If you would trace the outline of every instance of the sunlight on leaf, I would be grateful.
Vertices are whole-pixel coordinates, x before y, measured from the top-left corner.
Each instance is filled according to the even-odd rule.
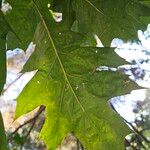
[[[106,64],[111,61],[112,65],[116,66],[120,63],[125,63],[120,58],[116,56],[112,49],[108,48],[99,49],[95,47],[80,47],[82,40],[75,45],[74,41],[73,39],[77,37],[77,33],[67,32],[69,33],[61,31],[61,35],[55,33],[52,37],[50,30],[47,26],[47,22],[43,19],[43,24],[38,25],[34,39],[34,42],[37,43],[36,50],[35,52],[25,67],[25,71],[37,68],[39,71],[30,83],[26,87],[18,99],[17,116],[27,112],[40,105],[43,104],[47,106],[46,110],[47,118],[44,127],[41,132],[41,136],[47,144],[48,148],[54,149],[60,142],[67,133],[73,131],[78,138],[82,141],[85,148],[91,149],[95,149],[98,147],[104,149],[109,149],[117,145],[118,149],[122,148],[122,138],[126,135],[127,131],[123,124],[121,122],[113,113],[107,104],[107,100],[114,95],[120,94],[127,91],[136,87],[132,82],[127,85],[124,81],[128,79],[124,76],[111,72],[102,73],[95,71],[96,66]],[[122,128],[122,133],[118,132],[118,128]],[[63,44],[62,41],[67,42],[67,44]],[[25,104],[26,102],[26,107],[22,110]],[[66,39],[69,35],[70,39]],[[56,32],[53,27],[53,32]],[[45,43],[47,40],[49,44]],[[128,85],[128,90],[126,88]]]
[[[7,43],[8,47],[12,47],[20,45],[26,46],[29,41],[33,40],[36,45],[36,49],[34,53],[30,58],[24,68],[23,72],[38,70],[34,77],[35,72],[31,72],[33,79],[27,85],[19,97],[16,117],[28,112],[41,105],[46,105],[46,121],[41,132],[41,136],[47,144],[48,149],[55,149],[61,141],[68,133],[73,133],[82,142],[85,149],[91,149],[95,150],[100,149],[104,150],[117,149],[123,149],[123,139],[128,134],[129,130],[121,120],[111,109],[107,104],[107,100],[115,96],[129,93],[131,91],[139,87],[124,74],[130,75],[131,79],[143,76],[142,72],[137,69],[138,64],[124,65],[126,62],[115,53],[113,48],[103,48],[102,41],[106,46],[110,45],[110,41],[116,37],[127,39],[131,39],[135,36],[136,30],[143,29],[150,18],[148,15],[150,14],[148,6],[137,1],[111,0],[106,1],[102,0],[98,1],[86,0],[80,0],[72,1],[68,0],[60,1],[59,0],[53,1],[45,0],[41,2],[40,0],[14,1],[8,0],[12,8],[11,13],[6,14],[5,18],[11,25],[12,29],[7,36],[8,41]],[[142,31],[138,33],[141,43],[145,43],[142,37],[146,35]],[[19,58],[24,53],[20,50]],[[124,45],[123,41],[119,40],[120,43]],[[14,64],[19,62],[18,59]],[[14,95],[15,99],[18,96]]]

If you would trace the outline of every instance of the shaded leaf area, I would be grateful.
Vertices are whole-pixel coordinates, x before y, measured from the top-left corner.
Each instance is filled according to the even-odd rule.
[[[0,11],[0,93],[2,92],[4,84],[5,84],[6,80],[6,49],[5,44],[6,46],[6,35],[7,33],[10,29],[9,25],[5,19],[3,14],[1,10]]]
[[[27,112],[42,104],[46,106],[46,114],[47,116],[45,124],[41,132],[41,136],[46,143],[49,149],[55,149],[67,133],[73,132],[83,144],[86,149],[119,149],[117,150],[123,149],[123,140],[128,131],[125,125],[113,112],[107,104],[107,100],[113,96],[128,92],[137,87],[130,80],[127,84],[128,77],[121,74],[112,72],[98,72],[95,70],[98,66],[111,64],[113,67],[124,63],[113,51],[113,49],[107,48],[97,48],[84,46],[87,38],[79,34],[69,31],[61,31],[59,25],[55,26],[53,25],[51,30],[49,23],[44,17],[47,17],[38,9],[42,22],[38,26],[35,34],[34,41],[37,45],[34,53],[25,67],[25,71],[28,71],[39,68],[39,71],[33,79],[26,87],[21,95],[18,99],[17,116]],[[121,133],[118,129],[122,129]]]
[[[114,37],[119,37],[127,40],[132,39],[136,37],[136,34],[135,36],[137,30],[145,28],[146,26],[150,21],[150,9],[147,5],[141,4],[139,0],[131,1],[133,0],[106,0],[108,1],[100,0],[75,0],[73,4],[75,12],[76,12],[76,19],[78,23],[78,31],[81,32],[92,32],[97,34],[100,38],[104,44],[108,46]]]
[[[13,1],[11,0],[7,0],[13,8],[12,11],[5,16],[9,23],[10,23],[13,30],[13,32],[9,32],[9,33],[7,36],[8,41],[7,46],[8,44],[8,49],[11,49],[17,47],[15,46],[25,48],[27,44],[29,44],[30,41],[32,41],[36,27],[36,26],[39,21],[39,16],[37,13],[34,3],[34,1],[40,6],[39,8],[46,17],[47,18],[45,18],[50,25],[51,23],[48,19],[52,17],[51,11],[50,13],[49,9],[63,13],[63,19],[62,23],[61,28],[67,29],[70,28],[74,20],[74,16],[75,16],[71,5],[72,1],[73,0],[65,0],[62,2],[58,0],[53,1],[46,0],[42,1],[36,0],[22,0],[24,1],[17,0]],[[51,7],[49,8],[48,9],[48,4],[51,3]]]
[[[6,40],[0,39],[0,59],[1,57],[0,62],[0,94],[2,92],[4,84],[5,84],[6,80],[6,55],[4,47],[5,47],[4,42]]]
[[[0,95],[1,93],[6,80],[6,53],[5,49],[6,49],[5,47],[6,35],[10,28],[9,27],[5,19],[4,18],[4,17],[1,10],[0,11]],[[0,148],[1,150],[5,150],[9,149],[7,147],[7,142],[4,128],[3,121],[1,114],[0,112],[0,135],[1,133],[0,138]],[[0,9],[1,7],[1,1],[0,3]]]
[[[17,0],[13,1],[11,0],[7,0],[12,7],[12,8],[11,12],[6,14],[5,17],[11,26],[12,30],[12,31],[8,33],[7,38],[7,43],[8,49],[13,49],[17,47],[22,47],[22,49],[26,48],[26,47],[32,40],[36,27],[36,25],[39,20],[38,15],[36,15],[36,13],[35,9],[31,0],[21,0],[23,1]]]
[[[6,137],[4,128],[3,121],[1,114],[0,112],[0,150],[8,150]]]

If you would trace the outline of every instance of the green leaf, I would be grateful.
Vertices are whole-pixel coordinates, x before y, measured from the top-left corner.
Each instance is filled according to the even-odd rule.
[[[0,112],[0,150],[8,150],[6,137],[4,128],[3,121],[1,114]]]
[[[112,111],[107,104],[107,100],[112,97],[123,94],[128,92],[136,87],[131,81],[127,82],[128,80],[127,76],[113,72],[98,72],[95,70],[98,66],[105,65],[117,66],[125,62],[116,56],[112,49],[108,48],[103,48],[101,49],[88,46],[95,46],[91,38],[70,31],[69,29],[80,33],[82,29],[85,33],[95,33],[100,36],[104,42],[108,44],[112,38],[117,37],[129,38],[133,37],[136,32],[135,30],[143,26],[143,22],[139,22],[139,15],[147,16],[146,23],[149,19],[149,11],[148,7],[142,5],[136,1],[125,1],[121,0],[109,1],[90,1],[86,0],[82,1],[75,1],[72,6],[72,0],[67,0],[61,1],[59,0],[51,1],[51,5],[50,9],[63,13],[63,19],[61,23],[55,23],[50,12],[48,6],[49,0],[40,1],[38,0],[31,1],[7,0],[13,7],[11,13],[6,16],[7,20],[11,25],[14,30],[13,34],[9,32],[8,37],[9,42],[8,47],[14,47],[18,42],[18,38],[22,41],[21,45],[25,45],[31,41],[36,25],[40,18],[42,22],[38,26],[34,38],[34,42],[37,44],[35,52],[27,64],[24,71],[29,71],[35,69],[40,69],[37,74],[24,90],[22,94],[18,99],[17,116],[27,112],[42,104],[46,105],[46,114],[47,118],[43,130],[42,128],[41,136],[46,142],[49,149],[54,149],[68,132],[74,132],[76,136],[80,139],[86,149],[91,149],[95,150],[100,149],[104,150],[107,149],[123,149],[123,140],[128,131],[127,129],[120,119]],[[102,8],[102,12],[100,12],[100,8]],[[38,12],[34,12],[36,8]]]
[[[10,13],[6,14],[6,16],[5,17],[11,26],[11,27],[13,30],[12,31],[8,33],[7,37],[8,41],[7,43],[8,49],[13,49],[17,47],[26,48],[27,45],[31,42],[35,31],[36,25],[39,20],[38,15],[36,15],[35,9],[31,0],[21,0],[23,1],[18,0],[12,1],[14,0],[7,0],[12,7],[12,9]]]
[[[113,38],[119,38],[123,39],[128,40],[132,39],[137,37],[136,36],[137,30],[145,28],[150,21],[150,9],[147,5],[142,5],[139,0],[133,0],[135,1],[129,0],[80,0],[76,0],[73,5],[76,13],[76,19],[78,22],[78,30],[83,33],[90,32],[97,34],[105,45],[109,46]],[[146,18],[143,17],[145,16]]]
[[[1,10],[0,11],[0,95],[3,89],[3,87],[6,81],[6,45],[5,47],[6,43],[6,35],[9,30],[9,27],[6,20],[5,19],[3,14]]]
[[[2,0],[0,0],[0,10],[2,6]]]
[[[142,0],[144,1],[140,1],[140,3],[146,6],[150,7],[150,1]]]
[[[83,144],[86,149],[91,149],[95,150],[100,149],[104,150],[117,149],[123,149],[123,140],[128,131],[127,127],[123,123],[120,118],[116,116],[108,105],[107,100],[112,97],[118,95],[128,92],[136,87],[130,80],[127,84],[128,77],[118,73],[112,72],[100,72],[96,71],[97,66],[106,65],[117,66],[124,63],[114,52],[112,48],[99,48],[84,46],[87,38],[82,35],[66,30],[68,27],[67,21],[57,24],[52,19],[45,11],[43,13],[42,5],[35,0],[35,4],[42,21],[38,26],[34,38],[34,42],[37,44],[36,49],[33,55],[27,63],[24,71],[38,69],[39,71],[30,83],[26,87],[21,95],[19,96],[16,116],[23,114],[42,104],[46,106],[46,122],[41,132],[41,136],[46,143],[49,149],[55,149],[68,132],[74,132],[75,134]]]
[[[4,48],[5,46],[4,40],[5,41],[1,36],[0,41],[0,73],[1,71],[0,78],[0,94],[2,92],[4,84],[5,84],[6,80],[6,53]]]
[[[39,16],[35,10],[36,9],[34,5],[32,0],[21,0],[23,1],[17,0],[13,1],[11,0],[7,0],[12,7],[12,9],[10,13],[9,13],[5,16],[8,22],[10,23],[13,30],[13,32],[9,32],[7,36],[8,41],[7,45],[9,49],[20,47],[25,48],[27,44],[28,44],[31,42],[36,28],[37,22],[39,22]],[[51,2],[51,9],[55,11],[59,11],[63,13],[63,14],[67,14],[63,19],[62,24],[65,24],[65,26],[60,27],[65,29],[70,27],[71,29],[71,26],[74,20],[74,13],[71,6],[71,1],[73,0],[63,0],[62,2],[58,0],[53,1],[53,0]],[[52,15],[48,9],[48,5],[50,2],[49,0],[39,1],[37,0],[37,4],[39,5],[42,12],[43,13],[49,18],[50,17],[51,19]],[[51,24],[51,22],[48,23]]]

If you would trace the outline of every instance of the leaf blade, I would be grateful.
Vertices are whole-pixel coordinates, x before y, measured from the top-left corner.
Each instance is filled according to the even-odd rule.
[[[106,1],[100,0],[101,1],[95,0],[97,1],[87,0],[77,0],[79,1],[74,1],[73,6],[75,7],[73,7],[76,13],[76,19],[78,23],[79,32],[83,33],[90,32],[97,34],[100,38],[104,44],[105,46],[109,46],[113,38],[117,38],[118,37],[125,40],[131,40],[136,37],[136,31],[140,29],[146,28],[147,24],[150,20],[149,15],[150,9],[146,4],[145,6],[141,4],[139,0],[132,2],[134,1],[127,0],[129,1],[119,0],[112,1],[110,0]],[[143,19],[140,18],[142,17]]]
[[[37,49],[31,59],[27,64],[25,68],[31,70],[37,67],[39,68],[39,72],[35,78],[29,83],[20,97],[19,96],[18,103],[17,114],[21,114],[31,110],[37,106],[43,104],[47,106],[47,120],[41,133],[42,138],[44,139],[50,149],[56,148],[56,146],[67,133],[73,131],[82,142],[87,149],[95,149],[98,147],[105,149],[109,149],[116,146],[118,143],[118,149],[122,149],[123,145],[122,140],[128,130],[115,115],[107,105],[107,100],[114,94],[121,94],[121,90],[125,92],[124,82],[127,80],[127,77],[123,77],[114,73],[109,73],[114,79],[118,79],[118,84],[114,83],[119,88],[117,93],[117,88],[110,88],[108,83],[109,79],[109,75],[106,71],[105,73],[93,72],[94,68],[100,65],[107,64],[106,58],[108,59],[112,54],[112,49],[107,50],[107,48],[102,49],[96,48],[92,48],[76,46],[72,47],[71,46],[62,48],[61,51],[59,48],[59,56],[61,60],[65,66],[65,73],[75,93],[80,99],[80,103],[84,105],[84,109],[86,109],[86,113],[79,104],[71,89],[67,83],[66,78],[58,60],[53,58],[57,56],[54,54],[53,47],[48,45],[49,44],[44,44],[48,37],[48,34],[45,38],[46,32],[42,32],[44,30],[42,25],[40,23],[38,30],[42,29],[41,30],[42,33],[38,39],[35,34],[36,43],[41,43],[37,45]],[[117,130],[118,128],[112,129],[116,122],[120,122],[118,123],[118,127],[124,129],[121,135]],[[114,53],[114,59],[112,59],[112,65],[114,66],[118,64],[116,59],[120,60],[120,58],[117,58]],[[99,108],[103,107],[106,109],[102,114],[99,109]],[[25,100],[28,105],[22,110]],[[106,99],[108,93],[113,94],[107,98]],[[81,84],[86,82],[88,82],[88,85],[84,85]],[[44,61],[37,64],[39,62],[39,58]],[[131,84],[129,89],[135,87]],[[107,115],[108,119],[105,119],[105,112]],[[119,85],[124,85],[120,90]],[[31,99],[35,99],[31,105]],[[80,90],[76,89],[78,84]],[[98,85],[108,85],[104,87]],[[43,64],[48,63],[47,67]],[[85,127],[86,121],[87,122],[86,129]],[[101,141],[96,137],[100,137]],[[46,51],[42,51],[41,48],[45,50]],[[87,87],[85,91],[84,86]],[[37,36],[39,33],[37,30]],[[97,49],[98,53],[95,53]],[[89,55],[91,57],[89,60]],[[34,87],[34,92],[32,90]],[[94,122],[92,121],[94,117]],[[93,142],[95,144],[90,144]],[[40,38],[43,36],[43,39]]]

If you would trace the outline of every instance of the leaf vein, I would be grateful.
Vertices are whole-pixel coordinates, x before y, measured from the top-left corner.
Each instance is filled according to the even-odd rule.
[[[56,56],[59,62],[61,68],[63,72],[65,79],[69,86],[71,91],[72,91],[73,94],[77,102],[81,108],[84,113],[85,113],[85,110],[77,96],[72,86],[71,85],[71,84],[67,76],[66,72],[59,56],[57,51],[56,47],[52,38],[49,30],[44,19],[44,18],[39,10],[37,5],[35,1],[36,0],[33,0],[33,2],[39,14],[44,26],[46,31],[47,31],[48,36],[51,43]]]

